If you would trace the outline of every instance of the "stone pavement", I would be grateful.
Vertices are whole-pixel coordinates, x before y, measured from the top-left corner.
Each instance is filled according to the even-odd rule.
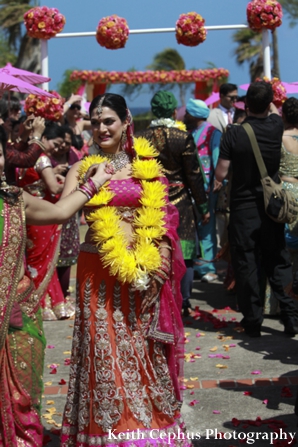
[[[188,436],[198,436],[194,441],[195,447],[238,447],[246,443],[258,447],[273,445],[280,447],[287,445],[291,441],[279,439],[273,442],[274,436],[284,437],[286,432],[298,433],[297,418],[294,414],[294,405],[298,382],[298,336],[290,338],[283,334],[283,327],[277,318],[265,318],[261,338],[250,338],[240,331],[237,322],[241,321],[241,316],[236,310],[236,297],[225,292],[221,278],[216,283],[208,284],[195,280],[192,301],[193,307],[197,306],[197,316],[193,318],[184,318],[185,334],[185,381],[182,386],[185,390],[182,412],[186,424]],[[67,389],[73,320],[44,323],[47,344],[44,377],[45,388],[43,398],[42,420],[45,428],[45,441],[50,440],[47,447],[59,447],[59,437],[49,431],[59,431]],[[219,273],[224,274],[224,264]]]

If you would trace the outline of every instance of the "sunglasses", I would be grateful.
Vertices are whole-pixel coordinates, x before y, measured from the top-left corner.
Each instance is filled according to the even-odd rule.
[[[233,101],[237,101],[238,100],[238,96],[237,95],[233,96],[235,95],[232,96],[228,95],[225,96]]]
[[[76,110],[80,111],[81,110],[81,106],[77,104],[72,104],[70,107],[71,110]]]

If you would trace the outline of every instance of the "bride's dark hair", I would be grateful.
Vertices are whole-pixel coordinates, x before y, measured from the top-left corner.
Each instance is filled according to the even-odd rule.
[[[0,197],[1,197],[5,200],[6,200],[10,203],[15,203],[20,194],[21,194],[21,190],[17,187],[12,186],[10,187],[1,188],[1,182],[0,185]],[[7,135],[5,130],[1,124],[0,127],[0,142],[2,146],[4,158],[5,160],[6,153]]]
[[[101,106],[103,107],[107,107],[115,111],[119,117],[122,122],[124,122],[127,118],[127,105],[125,99],[120,95],[111,93],[107,93],[105,94],[96,96],[92,101],[89,108],[89,115],[91,116],[92,111],[98,106],[101,99],[104,98],[102,103]]]

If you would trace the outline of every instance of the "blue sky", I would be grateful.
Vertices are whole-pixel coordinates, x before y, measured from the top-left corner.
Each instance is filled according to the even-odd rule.
[[[145,70],[147,65],[151,63],[155,54],[166,48],[175,48],[185,60],[187,69],[195,69],[206,68],[209,62],[229,70],[230,74],[229,81],[238,84],[249,82],[248,65],[237,66],[233,52],[235,45],[232,40],[233,31],[209,31],[205,42],[197,47],[188,47],[177,44],[174,33],[131,35],[128,40],[124,49],[116,50],[108,50],[100,46],[94,37],[68,38],[62,39],[53,38],[49,42],[49,75],[52,80],[50,84],[50,89],[56,89],[66,68],[93,70],[99,69],[125,71],[133,67],[138,70]],[[221,25],[242,24],[246,23],[246,10],[247,0],[188,0],[184,2],[176,0],[113,0],[109,1],[97,0],[48,0],[45,4],[49,7],[56,7],[66,18],[66,24],[63,32],[72,32],[95,31],[100,18],[113,14],[126,18],[130,29],[153,28],[173,28],[180,14],[195,11],[203,16],[207,25]],[[281,79],[286,82],[298,81],[298,59],[291,49],[297,41],[298,27],[290,28],[288,18],[285,13],[283,24],[278,30],[280,66],[281,70]],[[130,107],[145,107],[149,105],[152,94],[145,93],[128,102]],[[119,92],[119,85],[109,91]],[[191,88],[188,95],[191,96]]]

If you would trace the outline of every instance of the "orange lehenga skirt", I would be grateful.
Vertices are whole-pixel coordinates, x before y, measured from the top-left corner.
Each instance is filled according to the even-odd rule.
[[[163,344],[146,339],[145,335],[151,318],[150,314],[140,315],[141,298],[138,292],[132,291],[128,285],[122,285],[113,277],[109,276],[108,269],[103,267],[96,249],[88,244],[83,244],[79,255],[77,273],[77,302],[72,351],[69,388],[63,419],[61,438],[61,447],[72,446],[82,447],[93,446],[130,446],[133,442],[134,446],[153,446],[170,445],[189,446],[189,442],[185,440],[180,411],[181,402],[177,401],[168,368]]]

